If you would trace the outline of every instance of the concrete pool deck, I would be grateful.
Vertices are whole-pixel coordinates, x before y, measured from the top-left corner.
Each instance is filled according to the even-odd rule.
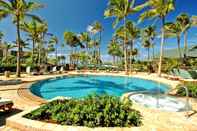
[[[142,127],[134,128],[132,129],[141,131],[152,130],[167,131],[165,130],[174,131],[196,131],[197,129],[197,114],[195,114],[195,111],[190,112],[191,116],[189,118],[185,118],[186,112],[168,112],[160,111],[153,109],[146,108],[136,104],[134,104],[133,107],[141,112],[143,116],[143,125]],[[12,99],[14,103],[14,107],[16,110],[15,112],[17,113],[21,111],[25,111],[34,108],[38,106],[43,103],[42,99],[37,98],[36,99],[34,95],[32,99],[25,96],[31,95],[30,96],[32,95],[27,93],[20,95],[22,89],[22,93],[29,90],[25,88],[27,88],[29,84],[36,81],[49,78],[72,74],[86,74],[101,75],[105,75],[126,76],[123,72],[121,73],[93,73],[89,72],[84,73],[73,72],[75,71],[69,73],[54,75],[32,76],[23,75],[20,79],[25,82],[21,84],[12,86],[0,86],[0,97]],[[129,76],[137,77],[150,80],[158,81],[169,85],[173,88],[179,83],[178,81],[174,81],[163,78],[159,78],[156,74],[139,73],[137,74],[133,74]],[[5,119],[9,116],[10,116],[14,115],[12,113],[9,115],[6,114],[0,115],[0,130],[4,130],[6,131],[11,129],[8,127],[4,127],[5,123]],[[195,99],[190,99],[190,103],[192,104],[193,109],[197,109],[197,100]],[[6,79],[2,76],[0,76],[1,81]],[[13,77],[9,78],[13,80]],[[11,131],[14,130],[13,128]]]

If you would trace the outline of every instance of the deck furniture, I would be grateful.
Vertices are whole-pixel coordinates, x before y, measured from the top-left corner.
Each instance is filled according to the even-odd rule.
[[[13,104],[12,100],[3,98],[0,97],[0,110],[6,111],[10,111],[12,109],[13,105]]]
[[[12,80],[0,80],[0,86],[10,85],[14,85],[21,84],[23,82],[19,79],[16,79]]]

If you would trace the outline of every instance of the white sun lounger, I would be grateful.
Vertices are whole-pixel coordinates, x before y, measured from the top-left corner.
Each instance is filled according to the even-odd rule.
[[[7,110],[11,110],[13,105],[13,101],[9,99],[5,99],[0,97],[0,110],[5,110],[3,111]]]

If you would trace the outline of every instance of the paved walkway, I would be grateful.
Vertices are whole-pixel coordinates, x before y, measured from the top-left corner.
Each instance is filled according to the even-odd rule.
[[[192,117],[188,118],[185,117],[186,113],[172,112],[163,112],[156,110],[145,108],[139,105],[134,104],[134,108],[138,110],[142,113],[143,117],[143,124],[144,122],[143,128],[144,130],[144,126],[148,128],[149,129],[156,129],[159,131],[167,131],[165,130],[172,131],[197,131],[197,114],[194,112],[190,112],[191,116]],[[14,131],[8,127],[4,127],[6,118],[13,115],[25,110],[29,109],[38,105],[32,102],[30,102],[22,98],[18,95],[17,90],[22,87],[24,88],[25,87],[23,86],[27,84],[19,84],[20,85],[10,86],[0,86],[0,97],[12,99],[14,103],[14,107],[15,109],[13,112],[9,113],[1,113],[0,116],[0,130],[10,131]],[[132,75],[133,76],[151,80],[159,81],[168,84],[174,88],[179,82],[175,81],[168,80],[163,78],[158,78],[156,74],[152,74],[141,73]],[[62,74],[58,75],[51,75],[35,76],[31,76],[23,75],[21,79],[26,82],[30,82],[39,80],[58,76],[66,75],[68,74]],[[193,109],[197,109],[197,100],[191,98],[190,102],[192,103]],[[106,73],[98,73],[96,74],[113,75],[124,75],[124,73],[108,74],[110,73],[104,74]],[[78,74],[75,72],[70,72],[70,74]],[[5,79],[2,75],[0,79]],[[13,77],[9,78],[13,80]]]

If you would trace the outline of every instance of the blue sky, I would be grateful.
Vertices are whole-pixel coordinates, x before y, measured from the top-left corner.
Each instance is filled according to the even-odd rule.
[[[105,8],[106,10],[108,0],[84,0],[86,1],[78,0],[35,0],[45,5],[45,8],[41,9],[38,11],[34,12],[34,14],[37,14],[48,22],[49,30],[53,34],[57,35],[60,40],[60,44],[63,43],[63,31],[73,31],[77,33],[86,31],[87,26],[92,23],[96,20],[101,22],[104,28],[104,31],[102,35],[102,44],[101,46],[103,55],[107,54],[107,45],[114,31],[112,25],[113,19],[104,19],[103,15]],[[190,15],[197,15],[197,7],[196,9],[197,1],[195,0],[176,0],[176,10],[167,16],[167,21],[173,21],[177,15],[181,12],[185,12]],[[16,32],[15,26],[13,25],[10,18],[5,19],[0,21],[0,30],[5,32],[5,36],[4,40],[9,41],[14,41]],[[189,38],[188,43],[190,44],[197,43],[197,28],[194,28],[189,31]],[[170,39],[166,41],[166,48],[176,48],[176,39]],[[138,26],[143,27],[151,23],[151,21],[146,21]],[[131,16],[130,15],[129,19],[136,21],[138,14],[135,15]],[[67,47],[61,51],[66,54],[69,52]],[[159,49],[159,39],[156,43],[157,45],[157,49]],[[144,0],[138,0],[138,3],[142,3]],[[160,24],[158,21],[157,25],[159,26]],[[146,50],[140,49],[144,52]],[[25,35],[22,36],[25,38]],[[140,54],[146,54],[142,53]]]

